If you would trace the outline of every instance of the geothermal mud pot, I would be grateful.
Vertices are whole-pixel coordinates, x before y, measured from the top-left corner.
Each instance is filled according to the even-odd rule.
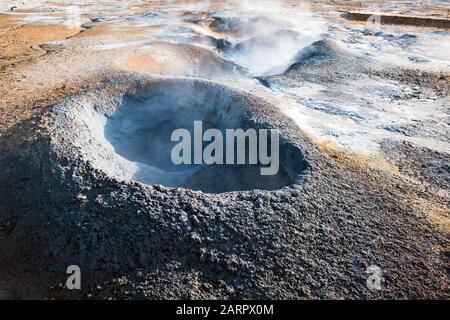
[[[102,93],[100,97],[97,92],[78,97],[57,107],[57,125],[60,133],[70,145],[70,150],[77,148],[77,156],[84,161],[89,161],[93,168],[101,170],[110,177],[125,181],[134,181],[149,185],[160,185],[168,187],[183,188],[210,193],[217,193],[258,189],[267,190],[276,190],[300,181],[301,175],[307,168],[307,164],[299,147],[292,141],[282,136],[279,154],[280,167],[277,174],[272,176],[263,176],[259,165],[175,165],[170,155],[178,142],[171,142],[171,133],[180,128],[187,129],[194,138],[194,121],[202,121],[204,131],[210,128],[218,129],[225,134],[227,129],[239,128],[245,131],[249,129],[270,129],[270,122],[256,116],[255,109],[262,113],[265,108],[265,103],[236,90],[212,82],[184,79],[151,80],[126,92],[115,94]]]
[[[14,176],[18,183],[11,189],[1,189],[2,194],[11,196],[5,209],[8,214],[2,217],[2,226],[11,225],[13,232],[4,232],[1,250],[6,256],[2,268],[9,270],[16,268],[27,274],[28,266],[33,266],[32,284],[24,286],[29,293],[30,287],[45,288],[51,283],[63,281],[59,274],[60,269],[74,257],[86,272],[86,281],[96,284],[111,280],[126,270],[141,269],[148,276],[155,276],[165,263],[186,264],[185,277],[189,275],[201,259],[219,259],[207,268],[212,281],[225,271],[226,278],[238,273],[239,258],[230,252],[218,255],[204,247],[205,243],[237,249],[227,241],[248,242],[248,236],[242,235],[234,240],[226,225],[239,218],[241,210],[254,210],[248,207],[248,198],[271,197],[269,191],[277,191],[290,197],[310,169],[304,150],[315,149],[288,118],[281,115],[273,105],[248,93],[209,81],[189,79],[158,79],[129,73],[105,87],[73,95],[37,117],[11,129],[14,134],[4,141],[7,152],[2,154],[1,162],[10,164],[2,176],[4,182]],[[280,129],[280,170],[276,176],[260,176],[259,165],[174,166],[170,157],[172,146],[170,140],[172,131],[179,128],[192,129],[194,121],[203,121],[205,128]],[[138,292],[139,297],[189,297],[189,290],[172,288],[172,293],[160,291],[157,287]],[[31,139],[24,133],[29,130],[36,132],[35,139]],[[25,189],[33,196],[19,199]],[[30,230],[44,221],[44,226],[36,232]],[[200,235],[203,222],[209,235]],[[87,284],[87,292],[98,289]],[[32,252],[42,252],[40,257]],[[172,277],[172,270],[165,276]]]

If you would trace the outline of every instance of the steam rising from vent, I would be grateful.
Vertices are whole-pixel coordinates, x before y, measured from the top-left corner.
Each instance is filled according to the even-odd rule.
[[[268,0],[247,0],[233,2],[239,7],[239,16],[227,11],[218,16],[222,19],[240,19],[241,32],[230,35],[229,40],[235,44],[234,50],[226,50],[225,55],[247,69],[255,76],[267,76],[282,73],[294,62],[293,60],[299,50],[313,42],[321,40],[321,34],[326,31],[324,22],[312,13],[309,3],[302,1],[289,6],[280,1]]]

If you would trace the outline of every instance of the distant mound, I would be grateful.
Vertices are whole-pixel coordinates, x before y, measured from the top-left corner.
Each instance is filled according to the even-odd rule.
[[[313,64],[333,64],[341,62],[346,62],[350,60],[349,53],[340,47],[337,43],[333,41],[328,39],[317,41],[299,51],[293,60],[293,64],[291,66],[286,72],[288,72],[300,67]]]
[[[290,66],[283,72],[277,75],[270,77],[263,77],[259,79],[263,84],[270,87],[270,83],[274,81],[287,82],[294,81],[293,85],[299,81],[320,81],[331,82],[348,78],[353,78],[358,77],[365,68],[368,62],[361,57],[350,52],[343,48],[336,42],[328,39],[317,41],[299,51],[292,60]]]

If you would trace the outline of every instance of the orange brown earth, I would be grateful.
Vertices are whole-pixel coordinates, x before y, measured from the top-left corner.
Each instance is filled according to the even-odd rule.
[[[444,29],[351,22],[341,16],[344,11],[378,12],[445,19],[449,8],[446,1],[366,1],[360,9],[358,1],[178,1],[89,1],[77,5],[67,1],[40,1],[21,7],[20,0],[0,4],[0,111],[0,256],[0,298],[11,299],[37,298],[150,299],[448,299],[450,208],[450,103],[450,32]],[[172,185],[173,171],[139,157],[153,157],[149,149],[142,155],[131,154],[123,145],[143,145],[136,132],[151,132],[149,139],[162,140],[166,123],[188,125],[187,121],[207,119],[217,126],[235,123],[280,129],[283,139],[281,166],[286,173],[276,181],[260,181],[249,167],[240,171],[200,171],[188,184]],[[70,291],[65,287],[66,267],[79,264],[84,276],[82,291]],[[382,270],[381,288],[373,290],[367,282],[372,266]],[[154,106],[157,111],[138,112],[141,104]],[[139,129],[129,131],[131,123],[139,123]],[[166,175],[154,181],[156,172]]]

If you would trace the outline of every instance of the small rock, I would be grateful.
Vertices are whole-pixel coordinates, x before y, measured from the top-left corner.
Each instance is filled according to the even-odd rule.
[[[203,289],[205,289],[206,291],[210,291],[214,288],[213,287],[211,284],[207,283],[203,283],[202,285]]]
[[[201,244],[202,240],[199,234],[198,234],[194,232],[190,236],[190,241],[191,245],[194,245]]]
[[[235,289],[231,286],[227,286],[226,291],[228,294],[233,294],[235,293]]]
[[[233,274],[237,272],[239,264],[239,262],[236,257],[232,257],[227,261],[226,266],[226,270],[231,274]]]
[[[161,185],[155,185],[154,188],[155,190],[160,192],[163,193],[167,193],[167,189]]]
[[[223,280],[219,280],[218,282],[220,287],[222,288],[226,288],[227,287],[227,283]]]
[[[257,208],[262,208],[264,206],[264,202],[263,199],[259,198],[257,198],[256,200],[255,198],[254,204],[254,208],[259,209]]]
[[[79,203],[85,203],[87,200],[87,196],[83,194],[82,195],[81,193],[76,196],[76,201]]]
[[[195,226],[199,226],[200,222],[197,216],[196,215],[192,215],[194,216],[191,216],[192,224]]]

